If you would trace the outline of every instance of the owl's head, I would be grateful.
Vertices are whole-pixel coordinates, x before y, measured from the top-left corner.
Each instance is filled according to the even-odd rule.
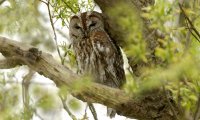
[[[90,12],[85,12],[78,15],[75,15],[71,17],[69,29],[70,38],[74,40],[78,40],[79,37],[79,39],[88,38],[91,34],[92,32],[97,31],[103,31],[104,29],[104,24],[102,14],[94,11]]]

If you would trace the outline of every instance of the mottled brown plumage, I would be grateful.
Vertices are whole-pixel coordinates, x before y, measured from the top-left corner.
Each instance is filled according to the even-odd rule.
[[[105,22],[103,18],[101,13],[95,12],[85,12],[78,15],[76,15],[71,18],[70,23],[70,38],[72,41],[73,48],[75,53],[76,59],[78,65],[79,73],[82,74],[90,74],[92,75],[95,82],[106,85],[111,87],[120,88],[121,88],[123,84],[125,81],[125,75],[123,67],[123,61],[122,54],[119,48],[109,36],[105,30]]]

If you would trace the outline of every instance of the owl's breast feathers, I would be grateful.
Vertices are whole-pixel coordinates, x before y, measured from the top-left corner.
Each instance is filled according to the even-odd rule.
[[[78,43],[73,45],[75,50],[76,58],[78,64],[79,70],[83,73],[90,73],[93,75],[96,82],[107,85],[112,87],[116,87],[118,88],[122,86],[125,81],[125,73],[123,67],[123,60],[122,55],[120,50],[119,52],[115,45],[107,34],[106,32],[102,31],[98,31],[92,33],[89,38],[83,40]]]

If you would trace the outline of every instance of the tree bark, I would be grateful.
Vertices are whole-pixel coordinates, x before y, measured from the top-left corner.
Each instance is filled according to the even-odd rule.
[[[120,7],[121,4],[123,4],[127,5],[127,9],[133,10],[131,11],[141,17],[140,15],[142,12],[142,8],[149,6],[147,5],[152,5],[154,4],[154,0],[107,0],[109,1],[101,0],[94,0],[99,6],[102,11],[102,12],[106,17],[106,19],[109,25],[110,29],[108,29],[108,31],[113,39],[117,41],[122,47],[126,47],[126,37],[127,37],[125,33],[127,31],[121,31],[123,30],[122,26],[117,23],[118,21],[117,19],[124,18],[128,18],[130,14],[131,13],[126,13],[126,11],[125,9],[123,10],[124,14],[120,16],[116,16],[118,17],[116,20],[116,17],[112,17],[114,16],[108,12],[110,12],[110,10],[117,8],[115,7]],[[142,18],[144,27],[143,25],[144,36],[147,36],[152,33],[153,29],[150,29],[149,27],[150,21],[147,19]],[[156,34],[152,34],[152,36],[147,39],[148,44],[148,48],[149,48],[153,50],[155,47],[157,43],[156,41]],[[135,21],[135,24],[137,24],[137,21]],[[132,32],[134,32],[133,30]],[[155,41],[156,43],[154,43]]]
[[[145,120],[170,120],[174,119],[178,116],[179,112],[177,106],[171,98],[167,98],[164,92],[161,91],[149,93],[148,95],[135,96],[126,94],[124,91],[118,89],[112,88],[99,84],[95,83],[87,84],[82,86],[77,89],[76,87],[76,83],[83,83],[86,81],[72,72],[72,71],[58,63],[50,54],[46,53],[39,54],[37,59],[33,59],[33,57],[29,54],[35,54],[30,50],[31,46],[25,45],[23,43],[15,41],[2,37],[0,37],[0,53],[8,59],[12,57],[12,60],[20,61],[18,65],[26,65],[40,74],[50,79],[55,82],[58,87],[66,86],[71,93],[76,97],[84,101],[95,103],[99,103],[115,109],[119,115],[122,115],[127,117]],[[173,109],[169,107],[172,105]]]
[[[99,6],[102,11],[102,13],[106,16],[105,19],[106,23],[108,24],[106,29],[112,39],[116,41],[122,48],[126,49],[128,43],[129,45],[130,43],[131,42],[127,42],[127,35],[128,31],[123,29],[122,23],[119,23],[118,19],[125,18],[129,18],[131,13],[133,13],[138,16],[138,20],[134,22],[136,23],[134,24],[139,24],[140,21],[142,21],[142,25],[143,37],[146,43],[146,52],[148,53],[147,58],[148,62],[144,63],[143,61],[135,61],[136,59],[132,56],[127,56],[130,65],[132,69],[134,74],[137,76],[141,75],[141,71],[140,71],[142,68],[151,64],[155,64],[160,63],[160,59],[156,58],[154,54],[156,46],[158,45],[158,43],[157,39],[164,36],[158,34],[158,33],[155,29],[151,29],[149,26],[150,24],[150,20],[142,18],[141,16],[142,10],[142,8],[149,6],[147,5],[152,5],[154,4],[154,0],[106,0],[108,1],[102,0],[94,0]],[[123,3],[128,8],[122,9],[121,13],[123,14],[116,16],[109,12],[114,9],[118,10],[118,9]],[[134,34],[135,31],[130,31]]]

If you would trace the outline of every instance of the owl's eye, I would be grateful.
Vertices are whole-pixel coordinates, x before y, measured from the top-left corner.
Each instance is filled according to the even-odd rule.
[[[89,28],[94,27],[96,24],[96,22],[92,22],[89,26]]]
[[[81,27],[77,25],[74,27],[77,29],[81,29]]]

